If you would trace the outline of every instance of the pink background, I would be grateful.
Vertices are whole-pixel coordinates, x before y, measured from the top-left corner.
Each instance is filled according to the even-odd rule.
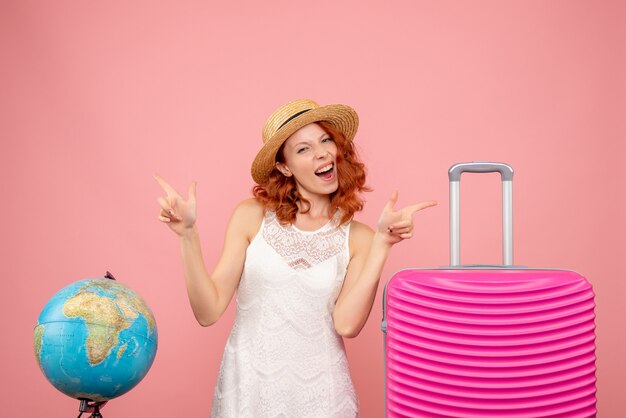
[[[441,205],[415,215],[417,237],[396,247],[388,261],[370,320],[359,337],[346,343],[364,418],[383,416],[383,337],[380,329],[382,284],[400,268],[441,266],[448,263],[448,168],[455,162],[478,160],[507,161],[516,171],[514,191],[515,259],[519,265],[573,269],[588,277],[597,292],[598,405],[601,417],[625,416],[624,403],[625,233],[626,93],[626,10],[624,1],[374,1],[258,2],[44,1],[6,0],[0,2],[0,175],[2,179],[3,219],[0,306],[2,317],[0,416],[76,416],[79,403],[54,390],[38,369],[32,349],[33,328],[44,304],[57,290],[75,280],[102,276],[107,270],[143,295],[156,315],[160,335],[158,356],[148,376],[131,392],[109,403],[103,416],[208,416],[222,350],[234,316],[233,304],[217,325],[203,329],[195,323],[187,301],[177,237],[157,220],[159,187],[151,175],[158,172],[184,195],[191,180],[198,180],[199,226],[206,263],[211,269],[221,247],[225,226],[236,203],[251,195],[250,163],[260,144],[261,127],[271,110],[288,100],[307,96],[321,103],[347,103],[357,110],[362,120],[356,141],[369,170],[369,184],[374,188],[359,219],[372,225],[392,189],[400,189],[400,205],[435,198]],[[500,189],[497,175],[463,176],[463,263],[496,263],[500,261]]]

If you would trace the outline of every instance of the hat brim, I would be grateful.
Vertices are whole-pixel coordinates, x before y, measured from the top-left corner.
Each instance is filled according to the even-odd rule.
[[[251,173],[254,180],[257,184],[263,184],[267,182],[272,171],[275,167],[276,155],[283,143],[295,132],[299,129],[311,123],[323,121],[329,123],[342,132],[347,141],[352,141],[356,134],[359,122],[358,116],[355,110],[348,106],[339,104],[330,104],[332,105],[321,106],[306,112],[291,120],[283,126],[270,138],[265,143],[254,159],[251,169]]]

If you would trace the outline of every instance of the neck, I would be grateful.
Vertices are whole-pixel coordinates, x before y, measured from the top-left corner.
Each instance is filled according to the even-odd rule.
[[[328,218],[329,209],[330,205],[330,195],[312,195],[300,192],[303,197],[309,202],[309,210],[307,213],[307,215],[313,218]],[[298,203],[299,211],[302,212],[304,208],[300,201]]]

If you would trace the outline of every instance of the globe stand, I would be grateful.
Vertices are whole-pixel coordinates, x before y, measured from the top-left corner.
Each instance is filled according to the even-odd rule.
[[[100,407],[104,407],[107,401],[99,402],[93,402],[87,399],[80,399],[80,405],[79,409],[80,413],[77,418],[79,418],[86,412],[91,414],[90,418],[103,418],[100,412]]]

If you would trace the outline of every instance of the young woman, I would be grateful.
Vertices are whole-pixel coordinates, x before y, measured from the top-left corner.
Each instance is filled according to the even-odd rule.
[[[205,327],[220,319],[237,288],[237,310],[235,322],[224,351],[212,406],[212,417],[358,417],[358,403],[350,375],[342,337],[356,337],[365,324],[373,304],[384,264],[393,245],[413,235],[412,213],[437,204],[429,201],[396,210],[397,192],[393,193],[381,214],[375,231],[352,218],[363,206],[361,192],[366,190],[364,166],[357,157],[352,142],[358,127],[358,115],[346,105],[321,106],[306,98],[284,104],[269,117],[263,131],[263,145],[252,165],[252,176],[255,181],[254,198],[239,203],[228,225],[222,254],[211,275],[205,269],[196,225],[196,182],[191,183],[187,201],[160,177],[154,176],[168,195],[158,199],[161,209],[159,220],[166,223],[179,236],[189,300],[197,321]]]

